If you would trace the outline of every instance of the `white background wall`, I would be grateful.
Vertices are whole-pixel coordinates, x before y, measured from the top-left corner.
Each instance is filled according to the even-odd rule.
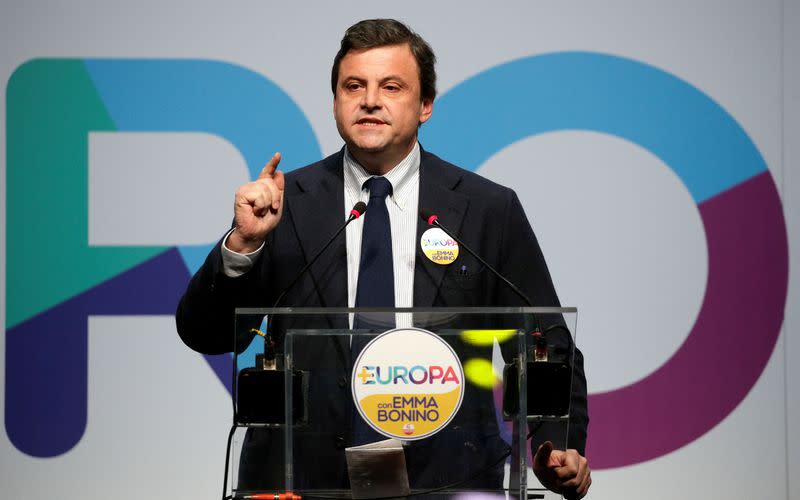
[[[342,147],[332,119],[329,67],[345,28],[361,18],[395,17],[405,21],[429,41],[438,55],[439,94],[493,66],[525,56],[573,50],[607,53],[640,61],[674,74],[709,95],[737,120],[763,155],[782,197],[790,247],[790,287],[783,330],[777,346],[759,381],[735,411],[708,433],[677,451],[638,465],[595,471],[591,498],[800,498],[800,396],[800,339],[800,273],[800,48],[800,4],[799,0],[544,2],[473,3],[452,1],[409,1],[401,5],[364,2],[267,3],[112,1],[3,2],[0,7],[0,82],[5,82],[19,65],[32,58],[187,58],[233,62],[270,78],[289,94],[307,116],[325,156]],[[580,307],[579,342],[586,356],[590,392],[612,390],[637,381],[659,367],[684,341],[704,295],[707,270],[705,238],[697,209],[683,184],[662,161],[635,145],[605,134],[571,131],[543,135],[517,142],[486,161],[480,173],[516,188],[539,237],[563,303]],[[202,359],[179,343],[171,317],[96,317],[89,322],[89,414],[86,434],[76,448],[58,458],[40,459],[22,454],[0,433],[0,485],[8,498],[102,498],[112,492],[117,498],[217,498],[221,481],[224,444],[230,417],[228,394]],[[179,241],[167,235],[180,219],[167,214],[156,230],[152,208],[123,222],[146,229],[125,232],[103,220],[103,211],[91,212],[92,244],[171,244],[215,241],[228,219],[233,191],[246,175],[242,161],[228,146],[198,137],[180,139],[198,147],[171,148],[156,140],[150,144],[205,193],[230,193],[205,198],[203,212],[222,214]],[[106,143],[99,146],[95,168],[127,170],[137,164]],[[176,188],[170,191],[138,184],[154,205],[170,197],[193,202],[175,174],[163,174]],[[104,174],[92,178],[92,192],[99,197],[122,177]],[[644,241],[631,227],[667,228]],[[485,98],[501,106],[515,106],[498,90]],[[648,296],[670,297],[660,308],[646,307]],[[607,311],[627,303],[632,312],[621,319]],[[598,226],[621,236],[610,242],[597,237]],[[0,135],[6,135],[5,98],[0,105]],[[110,397],[113,387],[132,395],[124,401]],[[549,187],[531,192],[524,189],[525,180]],[[611,193],[592,188],[602,182],[619,188]],[[625,360],[621,363],[619,346],[633,345]],[[5,141],[0,141],[0,164],[5,172]],[[0,363],[5,363],[5,343],[0,341]],[[113,367],[110,355],[126,352]],[[614,340],[604,335],[614,323]],[[633,257],[623,250],[636,246]]]

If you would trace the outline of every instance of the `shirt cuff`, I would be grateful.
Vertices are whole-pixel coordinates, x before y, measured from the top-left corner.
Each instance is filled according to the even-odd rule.
[[[223,265],[223,271],[226,276],[233,278],[239,277],[248,272],[252,268],[255,261],[264,249],[264,243],[256,250],[250,253],[244,254],[238,253],[228,249],[226,245],[229,236],[236,229],[234,228],[226,234],[222,242],[221,249],[221,253]]]

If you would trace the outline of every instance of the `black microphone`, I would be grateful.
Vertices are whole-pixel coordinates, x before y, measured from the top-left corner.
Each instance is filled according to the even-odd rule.
[[[249,331],[264,337],[264,353],[256,356],[256,367],[242,369],[238,376],[238,381],[234,386],[233,399],[238,405],[234,404],[234,413],[236,420],[248,423],[277,424],[284,422],[284,401],[282,396],[275,397],[284,393],[284,369],[278,366],[276,359],[275,341],[270,325],[272,319],[268,318],[268,325],[265,333],[254,328]],[[322,248],[315,254],[277,298],[272,307],[276,308],[285,296],[350,223],[365,213],[367,206],[364,202],[358,202],[353,207],[345,221]],[[293,374],[293,400],[296,406],[292,409],[296,424],[305,420],[307,396],[304,383],[309,374],[296,369]],[[234,379],[237,380],[236,368],[234,364]]]
[[[345,222],[339,228],[322,248],[315,254],[290,283],[279,295],[271,307],[275,309],[285,296],[296,284],[299,280],[344,230],[350,223],[360,217],[366,212],[367,206],[363,201],[359,201],[352,208]],[[275,348],[275,342],[268,327],[266,334],[262,335],[265,339],[264,360],[267,365],[274,366],[276,357]]]
[[[534,324],[533,339],[534,347],[532,353],[534,361],[527,361],[528,381],[528,415],[563,415],[568,413],[571,395],[571,384],[572,372],[570,362],[549,359],[547,335],[551,330],[560,329],[566,331],[571,346],[572,341],[571,336],[565,326],[557,323],[543,332],[537,314],[531,314]],[[533,307],[532,301],[515,285],[496,270],[440,222],[438,217],[431,209],[421,208],[420,217],[428,224],[439,228],[443,231],[501,280],[529,306]],[[516,386],[506,383],[517,379],[516,365],[512,363],[505,366],[503,380],[503,414],[506,421],[518,412]]]
[[[276,308],[288,291],[290,291],[293,287],[314,263],[334,241],[345,228],[353,221],[360,217],[366,212],[367,206],[363,201],[359,201],[353,206],[347,219],[339,228],[330,239],[312,258],[301,270],[293,280],[282,292],[271,307]]]
[[[525,302],[528,306],[533,307],[532,301],[515,285],[501,274],[468,246],[451,231],[444,226],[439,220],[438,216],[431,210],[423,207],[420,211],[420,217],[428,224],[439,228],[442,230],[482,264],[492,272],[496,276],[500,279]],[[537,324],[538,327],[538,319]]]

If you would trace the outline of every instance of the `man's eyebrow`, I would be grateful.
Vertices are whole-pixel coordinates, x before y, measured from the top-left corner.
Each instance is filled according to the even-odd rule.
[[[383,83],[393,80],[401,82],[405,84],[406,80],[402,77],[398,75],[388,75],[380,80],[382,84]]]
[[[399,75],[387,75],[379,80],[381,84],[389,81],[398,81],[402,83],[407,83],[405,78],[404,78]],[[341,78],[342,82],[353,81],[364,82],[369,79],[361,76],[353,75],[346,75]]]
[[[345,75],[347,76],[342,76],[341,80],[344,82],[349,80],[364,81],[366,80],[366,78],[357,76],[355,75]]]

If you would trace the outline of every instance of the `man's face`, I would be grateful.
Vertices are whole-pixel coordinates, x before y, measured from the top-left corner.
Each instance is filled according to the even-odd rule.
[[[404,44],[349,51],[341,61],[334,100],[334,114],[338,130],[354,157],[369,171],[382,174],[392,168],[408,154],[415,143],[418,125],[428,120],[432,112],[432,100],[421,100],[419,72],[416,61],[408,45]]]

